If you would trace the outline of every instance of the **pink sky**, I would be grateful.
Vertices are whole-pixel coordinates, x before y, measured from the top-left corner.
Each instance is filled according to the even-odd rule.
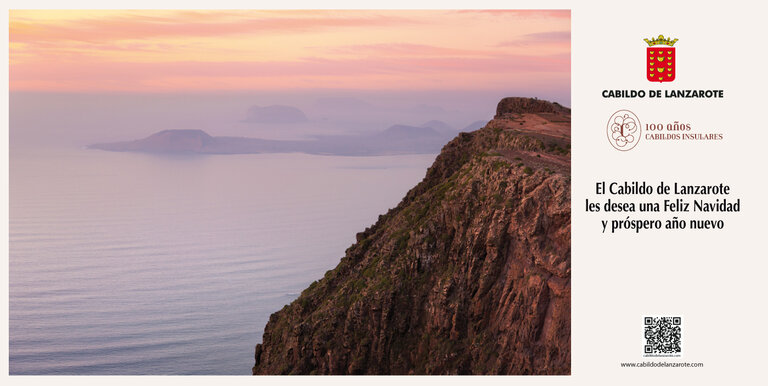
[[[10,11],[10,91],[102,92],[147,92],[320,89],[388,90],[487,90],[511,87],[528,89],[570,87],[570,11],[428,11]]]

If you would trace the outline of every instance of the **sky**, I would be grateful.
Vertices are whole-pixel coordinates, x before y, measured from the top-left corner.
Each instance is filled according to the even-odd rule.
[[[401,91],[446,90],[501,90],[505,88],[570,93],[570,11],[535,11],[321,11],[203,11],[173,10],[161,11],[11,10],[9,16],[9,86],[11,92],[118,93],[149,93],[302,90],[378,90]]]

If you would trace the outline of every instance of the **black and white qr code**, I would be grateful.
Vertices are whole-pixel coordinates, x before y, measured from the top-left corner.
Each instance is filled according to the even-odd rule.
[[[682,352],[682,318],[678,316],[674,317],[644,317],[644,335],[645,339],[644,354],[647,356],[680,356]]]

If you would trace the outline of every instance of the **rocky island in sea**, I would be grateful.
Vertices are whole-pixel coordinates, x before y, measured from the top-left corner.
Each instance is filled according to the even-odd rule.
[[[455,132],[440,131],[428,126],[411,126],[398,124],[376,133],[362,135],[321,135],[305,140],[273,140],[243,137],[212,136],[201,130],[164,130],[142,139],[129,141],[93,144],[89,148],[111,151],[174,154],[180,153],[217,154],[298,153],[352,156],[363,156],[409,154],[433,154],[439,152],[440,148],[454,136]]]

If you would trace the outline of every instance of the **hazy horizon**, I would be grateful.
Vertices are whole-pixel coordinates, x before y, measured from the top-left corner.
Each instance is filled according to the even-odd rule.
[[[200,129],[213,136],[239,136],[270,139],[300,139],[320,135],[357,134],[377,132],[397,124],[419,126],[434,120],[445,122],[457,132],[476,121],[487,121],[493,118],[496,103],[506,95],[501,92],[420,92],[398,93],[390,92],[348,93],[334,91],[295,94],[201,93],[138,94],[134,93],[106,94],[20,92],[12,92],[10,96],[10,131],[12,147],[26,144],[84,146],[94,143],[137,139],[167,129]],[[265,107],[274,105],[294,107],[303,112],[308,120],[302,122],[248,122],[249,109],[255,106]],[[539,98],[569,105],[568,96],[546,95],[539,94]]]

